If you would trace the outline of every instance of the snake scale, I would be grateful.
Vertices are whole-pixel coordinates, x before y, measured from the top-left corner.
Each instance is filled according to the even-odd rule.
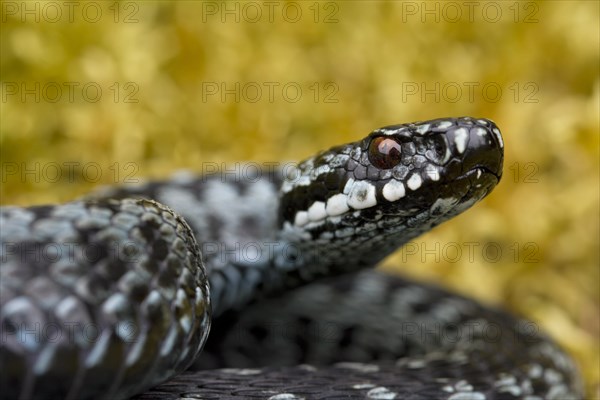
[[[7,206],[1,208],[1,301],[0,394],[3,399],[89,398],[186,399],[438,399],[461,400],[520,399],[581,399],[581,381],[572,360],[532,323],[444,290],[371,269],[403,244],[472,206],[495,188],[502,174],[503,140],[494,122],[460,116],[384,127],[353,143],[333,147],[291,167],[250,174],[217,173],[201,176],[182,172],[165,181],[151,181],[140,185],[105,188],[71,203],[24,208]]]

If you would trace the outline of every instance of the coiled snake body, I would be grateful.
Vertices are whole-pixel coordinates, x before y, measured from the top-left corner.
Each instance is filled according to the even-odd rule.
[[[323,151],[297,165],[264,174],[177,175],[170,180],[103,190],[84,199],[63,205],[1,208],[1,249],[0,288],[2,335],[0,346],[1,397],[9,399],[50,398],[124,398],[136,395],[143,399],[266,398],[270,399],[339,398],[484,400],[489,399],[561,399],[581,397],[579,378],[571,360],[532,324],[435,287],[415,283],[368,269],[406,242],[473,205],[490,192],[502,176],[503,144],[499,129],[490,120],[461,117],[390,126],[376,130],[362,140]]]

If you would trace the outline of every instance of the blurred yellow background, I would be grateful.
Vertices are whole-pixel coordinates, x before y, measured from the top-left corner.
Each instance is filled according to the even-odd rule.
[[[466,214],[424,236],[385,263],[417,278],[438,282],[489,303],[504,306],[539,323],[575,357],[584,374],[589,399],[600,395],[599,164],[599,2],[570,0],[545,2],[514,1],[476,2],[217,2],[184,1],[120,2],[2,2],[1,63],[2,94],[1,133],[2,178],[1,203],[26,205],[70,200],[101,184],[121,183],[143,177],[163,177],[182,167],[200,171],[203,162],[266,161],[298,160],[335,144],[356,140],[379,126],[445,116],[469,115],[490,118],[500,126],[506,143],[504,179],[491,196]]]

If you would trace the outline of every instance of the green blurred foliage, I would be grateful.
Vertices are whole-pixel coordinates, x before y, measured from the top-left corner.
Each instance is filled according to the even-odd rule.
[[[599,191],[599,3],[594,1],[507,2],[476,2],[471,10],[461,3],[356,1],[350,2],[247,2],[89,2],[67,7],[66,2],[2,2],[1,58],[2,106],[1,112],[2,204],[32,204],[70,200],[100,184],[124,183],[128,178],[163,177],[180,168],[202,171],[202,162],[297,160],[334,144],[355,140],[378,126],[444,116],[474,115],[494,119],[503,131],[506,146],[505,177],[493,195],[465,215],[417,240],[418,254],[397,253],[385,264],[417,277],[439,282],[490,303],[503,305],[536,321],[576,357],[585,375],[590,398],[599,395]],[[465,254],[471,241],[477,243],[472,257],[456,256],[449,244],[456,244]],[[423,250],[438,247],[439,259]]]

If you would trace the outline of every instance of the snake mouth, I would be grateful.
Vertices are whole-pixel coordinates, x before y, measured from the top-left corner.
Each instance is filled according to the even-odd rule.
[[[457,180],[467,178],[471,178],[475,175],[475,179],[479,180],[483,177],[487,177],[495,179],[496,184],[501,180],[502,174],[501,167],[499,171],[495,171],[487,166],[477,166],[470,169],[465,173],[458,177]]]
[[[492,191],[499,182],[501,178],[501,173],[495,171],[485,166],[479,166],[472,168],[467,172],[455,180],[460,181],[468,182],[468,188],[461,200],[461,203],[469,203],[474,200],[476,202],[480,200]]]
[[[499,183],[502,177],[502,172],[496,172],[489,169],[485,167],[479,167],[482,171],[484,173],[494,176],[496,180],[496,183]]]

